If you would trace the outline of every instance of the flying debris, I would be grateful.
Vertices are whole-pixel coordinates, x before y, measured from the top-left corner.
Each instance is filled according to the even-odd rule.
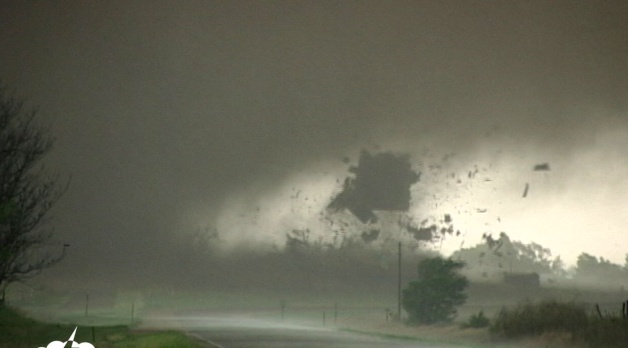
[[[550,167],[549,163],[542,163],[540,164],[536,164],[533,169],[535,171],[550,171]]]
[[[469,171],[467,176],[468,176],[469,179],[474,179],[475,177],[479,172],[477,165],[475,165],[473,170]]]
[[[374,241],[379,237],[380,231],[376,229],[371,229],[371,230],[363,232],[361,235],[361,237],[366,244],[370,243]]]
[[[527,183],[526,182],[523,194],[523,198],[527,197],[528,192],[529,188],[529,184]]]
[[[487,209],[484,209],[478,208],[475,210],[479,213],[486,213],[487,211]]]
[[[393,211],[408,211],[410,204],[410,186],[419,181],[420,174],[412,170],[409,160],[409,156],[390,153],[380,153],[372,155],[368,152],[363,150],[360,155],[357,167],[352,165],[349,170],[354,176],[346,178],[341,192],[333,198],[327,209],[334,211],[347,209],[363,223],[376,222],[378,217],[372,211],[376,210]]]
[[[437,226],[435,225],[430,225],[432,226],[421,228],[417,228],[410,226],[407,227],[409,233],[413,234],[413,236],[416,240],[423,241],[431,241],[433,238],[433,233],[437,231]]]
[[[450,223],[452,222],[451,215],[449,214],[445,214],[444,217],[444,222],[446,223]]]

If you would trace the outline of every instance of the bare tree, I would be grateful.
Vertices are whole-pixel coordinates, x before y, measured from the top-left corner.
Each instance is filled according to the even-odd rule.
[[[55,264],[63,258],[66,245],[50,243],[51,231],[42,227],[46,215],[65,190],[57,185],[57,177],[46,175],[41,161],[51,148],[53,141],[46,130],[36,125],[34,119],[37,111],[24,111],[22,101],[7,95],[6,90],[0,86],[0,307],[4,302],[5,290],[9,284],[26,279]]]

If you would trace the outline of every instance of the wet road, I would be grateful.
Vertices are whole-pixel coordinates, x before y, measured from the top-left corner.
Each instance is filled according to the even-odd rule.
[[[312,348],[316,347],[339,348],[357,348],[361,347],[372,348],[378,347],[407,348],[442,348],[451,346],[423,342],[415,340],[388,338],[372,335],[367,335],[327,328],[314,328],[303,325],[290,324],[256,319],[242,318],[221,318],[202,316],[171,316],[146,319],[142,326],[146,328],[167,329],[174,329],[183,331],[205,343],[207,347],[216,348],[260,348],[273,347],[282,348],[287,347]]]
[[[262,348],[271,347],[286,348],[290,347],[321,348],[359,348],[364,347],[369,348],[382,347],[405,348],[428,348],[445,347],[412,340],[395,339],[329,330],[318,330],[279,328],[270,329],[233,328],[229,329],[211,329],[200,331],[190,331],[189,333],[209,343],[209,347],[224,348]]]

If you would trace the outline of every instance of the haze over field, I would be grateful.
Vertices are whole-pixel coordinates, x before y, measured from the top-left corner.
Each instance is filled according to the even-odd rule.
[[[422,176],[412,187],[408,216],[416,221],[450,215],[461,235],[427,246],[447,253],[480,242],[483,233],[507,232],[511,239],[541,243],[572,265],[582,251],[623,265],[628,243],[626,206],[628,162],[628,4],[624,1],[422,1],[305,2],[295,1],[110,1],[104,2],[3,0],[0,5],[0,80],[39,111],[39,121],[49,126],[56,142],[46,167],[72,180],[69,190],[52,211],[56,242],[72,244],[65,261],[44,274],[51,278],[80,280],[136,278],[149,274],[179,275],[178,262],[190,255],[191,236],[219,245],[221,250],[282,248],[290,231],[310,229],[313,239],[330,238],[327,206],[341,190],[350,166],[358,165],[361,151],[407,155],[411,168]],[[336,218],[354,224],[355,233],[364,231],[360,221],[342,211]],[[382,231],[387,228],[386,215],[378,212]],[[534,171],[534,165],[548,163],[549,170]]]

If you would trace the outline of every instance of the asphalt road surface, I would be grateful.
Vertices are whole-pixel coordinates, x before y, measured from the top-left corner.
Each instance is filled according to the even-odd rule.
[[[256,348],[277,347],[282,348],[301,347],[312,348],[316,347],[337,348],[385,347],[408,348],[420,348],[444,347],[417,341],[377,337],[333,330],[317,330],[286,328],[263,329],[241,328],[232,328],[228,329],[209,329],[201,331],[190,331],[189,333],[208,343],[209,347],[224,348]]]
[[[451,346],[428,343],[407,339],[398,339],[340,331],[328,328],[313,328],[301,325],[287,324],[254,319],[240,318],[216,318],[200,316],[172,317],[153,318],[146,320],[144,326],[148,328],[166,328],[184,331],[204,342],[208,347],[217,348],[263,348],[270,347],[285,348],[289,347],[310,348],[316,347],[339,348],[357,348],[361,347],[372,348],[378,347],[407,348],[442,348]]]

